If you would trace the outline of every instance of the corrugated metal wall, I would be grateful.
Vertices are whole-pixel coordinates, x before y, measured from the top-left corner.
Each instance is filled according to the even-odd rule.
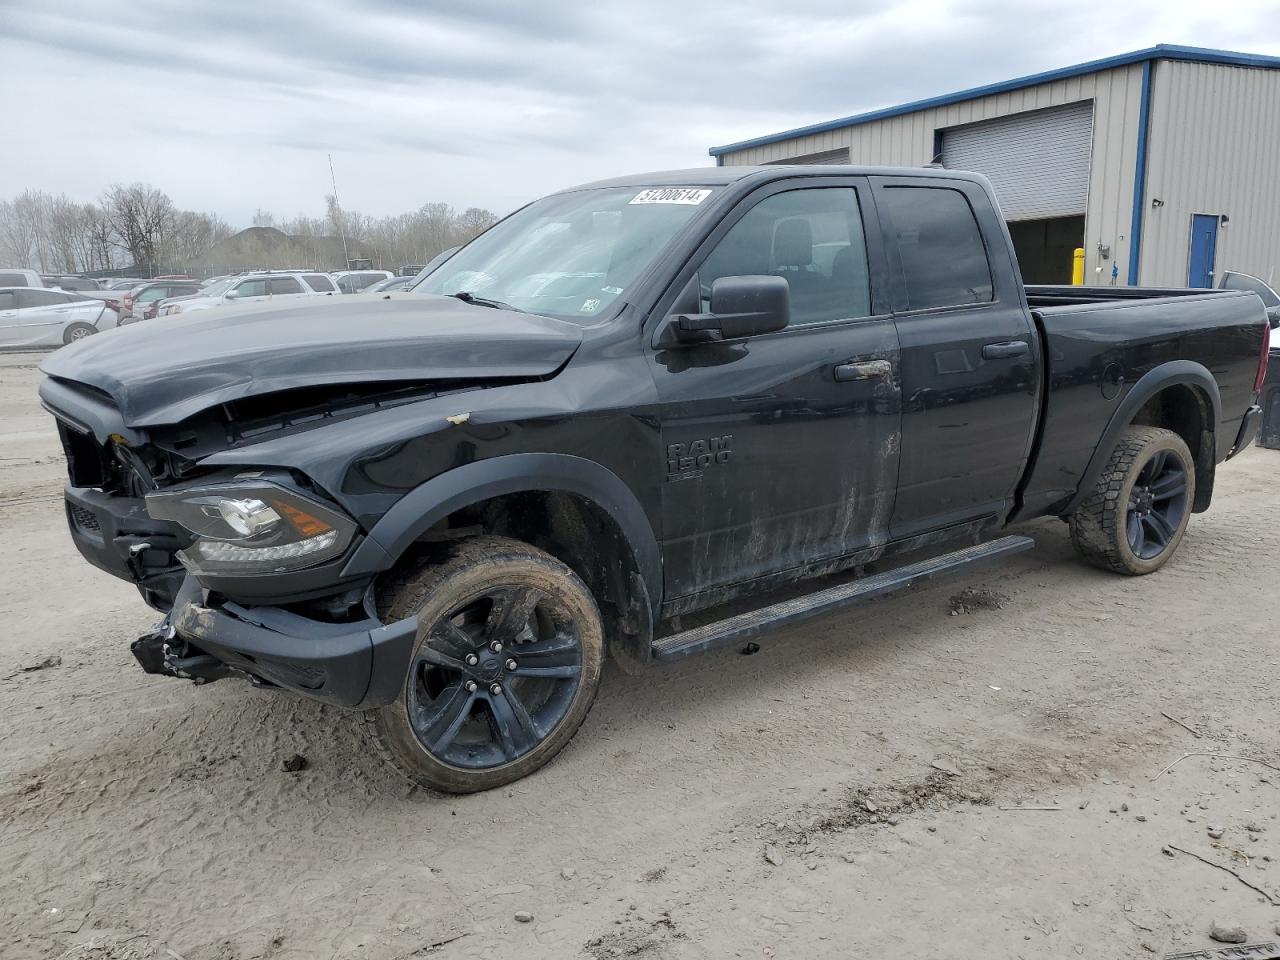
[[[1031,220],[1084,215],[1087,211],[1089,164],[1091,154],[1093,101],[1084,102],[988,120],[949,129],[943,133],[943,165],[951,169],[979,171],[990,179],[1006,221]]]
[[[935,131],[982,120],[1088,100],[1094,100],[1094,145],[1090,171],[1088,208],[1086,216],[1086,277],[1088,283],[1109,283],[1112,259],[1103,260],[1096,249],[1099,242],[1107,245],[1120,268],[1118,283],[1127,282],[1128,246],[1137,145],[1142,66],[1138,64],[1049,83],[818,134],[742,150],[723,156],[724,165],[759,164],[848,146],[851,163],[920,166],[932,161]]]
[[[1144,285],[1186,285],[1192,214],[1228,215],[1230,224],[1219,228],[1215,268],[1219,278],[1224,269],[1235,269],[1280,282],[1280,70],[1170,61],[1158,61],[1154,66],[1147,186],[1140,274]]]

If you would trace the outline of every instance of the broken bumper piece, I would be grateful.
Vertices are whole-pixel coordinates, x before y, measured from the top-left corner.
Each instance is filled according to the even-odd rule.
[[[201,684],[235,674],[334,705],[364,708],[385,705],[397,696],[403,684],[417,629],[416,617],[388,625],[374,619],[338,624],[319,621],[276,607],[245,607],[230,602],[209,606],[199,582],[189,575],[180,589],[171,612],[154,632],[139,638],[131,648],[145,672],[184,678]]]

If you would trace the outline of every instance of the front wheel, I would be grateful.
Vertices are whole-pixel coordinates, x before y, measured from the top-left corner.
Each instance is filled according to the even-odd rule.
[[[572,570],[547,553],[515,540],[486,536],[460,542],[445,561],[426,566],[392,588],[388,622],[418,615],[419,625],[415,647],[401,692],[391,704],[364,714],[371,734],[385,756],[414,782],[443,792],[472,793],[504,785],[534,772],[554,757],[574,735],[594,703],[605,653],[601,618],[592,594]]]
[[[1070,517],[1072,545],[1083,558],[1097,567],[1129,575],[1149,574],[1161,568],[1175,552],[1187,526],[1195,493],[1195,468],[1189,448],[1179,435],[1164,428],[1135,426],[1127,427],[1096,484]]]

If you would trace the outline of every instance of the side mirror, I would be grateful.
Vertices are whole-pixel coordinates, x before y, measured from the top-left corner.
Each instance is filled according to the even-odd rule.
[[[707,342],[709,334],[719,334],[720,339],[729,340],[758,335],[783,329],[789,324],[789,285],[786,278],[768,275],[752,275],[719,278],[713,282],[711,296],[711,312],[703,314],[677,314],[673,325],[678,339],[687,342]]]

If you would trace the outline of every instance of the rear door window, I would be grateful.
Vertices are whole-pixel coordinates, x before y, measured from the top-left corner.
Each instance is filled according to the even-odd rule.
[[[0,272],[0,285],[7,286],[17,286],[19,287],[28,285],[28,279],[24,274],[8,272]]]
[[[24,289],[16,291],[17,304],[20,309],[58,305],[67,303],[72,298],[66,294],[55,291],[42,289]]]
[[[313,291],[322,293],[329,292],[333,292],[336,288],[331,278],[323,274],[304,274],[303,278],[307,284]]]
[[[297,278],[292,276],[285,277],[274,277],[269,279],[269,293],[273,295],[294,294],[304,293],[303,287]]]
[[[992,274],[976,217],[966,197],[958,190],[943,187],[889,186],[883,191],[891,232],[891,242],[898,252],[909,310],[978,304],[992,301],[994,297]]]

